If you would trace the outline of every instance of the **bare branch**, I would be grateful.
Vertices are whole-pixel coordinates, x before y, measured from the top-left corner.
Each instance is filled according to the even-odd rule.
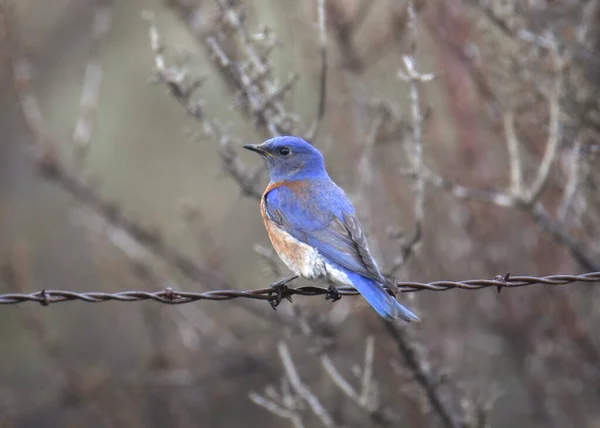
[[[216,36],[208,36],[204,41],[220,68],[242,93],[250,111],[258,120],[258,125],[264,125],[272,137],[282,134],[293,134],[293,126],[295,119],[285,108],[280,99],[290,90],[296,77],[290,77],[289,84],[281,87],[270,77],[271,67],[266,63],[263,55],[259,54],[254,46],[245,26],[234,7],[224,0],[215,0],[221,12],[224,24],[238,36],[240,48],[244,61],[230,58],[219,42]]]
[[[377,142],[377,138],[385,118],[388,113],[384,106],[380,104],[376,108],[375,116],[372,120],[369,130],[362,149],[362,153],[358,164],[359,176],[358,191],[367,197],[367,203],[363,204],[364,214],[365,219],[371,219],[371,205],[368,201],[368,196],[373,190],[374,169],[372,163],[373,148]]]
[[[155,228],[127,219],[116,204],[107,201],[92,187],[85,182],[80,176],[60,162],[56,149],[46,135],[43,117],[37,98],[31,89],[31,66],[27,60],[18,56],[14,68],[14,81],[23,113],[30,128],[36,137],[34,141],[38,164],[45,178],[54,183],[70,194],[81,204],[99,215],[115,232],[127,237],[128,240],[161,258],[180,270],[184,275],[200,284],[204,287],[208,284],[219,284],[224,287],[228,282],[212,271],[201,266],[174,247],[166,243]],[[183,92],[183,79],[178,70],[166,68],[158,33],[151,24],[149,31],[153,49],[157,54],[155,58],[157,69],[161,70],[160,75],[168,77],[173,92],[178,94],[177,99],[183,102],[188,100],[190,91]],[[258,315],[251,307],[244,305],[246,311]]]
[[[327,354],[322,354],[320,358],[322,366],[334,382],[346,396],[356,403],[360,407],[364,409],[369,413],[375,412],[379,407],[379,403],[374,400],[374,386],[372,376],[373,370],[374,348],[374,336],[368,336],[366,341],[365,352],[365,360],[364,365],[361,371],[362,375],[361,380],[361,389],[359,393],[341,374],[337,369]]]
[[[584,268],[590,270],[600,270],[600,261],[591,255],[589,250],[585,249],[582,243],[578,241],[565,231],[561,224],[552,218],[542,204],[537,201],[528,212],[540,227],[552,236],[555,240],[569,249],[574,259]]]
[[[219,146],[218,152],[224,169],[238,184],[244,195],[259,199],[262,194],[262,190],[258,188],[258,174],[261,170],[251,171],[240,158],[237,152],[233,147],[234,138],[223,131],[223,127],[216,122],[209,119],[200,101],[196,101],[191,98],[203,82],[202,78],[189,81],[187,71],[180,67],[168,66],[164,57],[164,47],[157,29],[151,12],[144,12],[144,18],[148,21],[150,43],[153,52],[156,72],[160,80],[166,84],[169,89],[169,93],[183,106],[188,114],[202,124],[204,133],[215,141]],[[229,61],[220,47],[216,45],[217,53],[224,56],[223,62]],[[289,83],[283,87],[289,87]]]
[[[281,341],[278,344],[278,350],[286,375],[289,380],[292,387],[298,395],[302,397],[307,403],[315,416],[319,419],[323,426],[328,427],[335,427],[332,417],[329,414],[316,395],[315,395],[302,383],[292,359],[288,348],[285,342]]]
[[[517,198],[523,197],[523,193],[522,164],[519,149],[519,141],[515,131],[514,114],[512,111],[507,111],[504,116],[504,130],[508,148],[511,180],[510,194]]]
[[[361,393],[359,399],[360,404],[371,411],[377,408],[377,403],[373,401],[374,384],[373,383],[373,368],[374,358],[375,340],[374,336],[370,335],[366,338],[365,353],[365,359],[362,372],[361,385]]]
[[[328,66],[327,57],[327,36],[326,15],[325,0],[318,0],[318,13],[319,35],[321,63],[320,84],[320,92],[318,112],[317,119],[320,124],[325,112],[326,98],[326,82]]]
[[[253,247],[254,251],[265,261],[271,272],[275,276],[279,277],[283,275],[280,268],[280,260],[273,250],[260,244],[255,244]]]
[[[440,418],[444,426],[448,428],[458,428],[461,426],[449,406],[445,403],[440,394],[439,389],[439,380],[433,372],[432,368],[425,355],[419,352],[412,341],[407,330],[398,326],[391,322],[383,320],[387,329],[396,341],[399,351],[403,356],[406,363],[414,374],[416,380],[424,390],[433,409]]]
[[[413,0],[407,2],[408,22],[410,33],[410,43],[411,54],[402,56],[405,70],[398,71],[398,76],[409,84],[412,122],[412,142],[408,157],[415,178],[414,191],[415,196],[414,213],[415,230],[412,237],[403,249],[403,256],[396,261],[392,270],[393,273],[404,263],[415,247],[421,241],[424,217],[425,191],[425,182],[423,170],[423,154],[422,131],[423,117],[420,104],[420,84],[430,81],[434,78],[433,74],[422,74],[418,71],[417,56],[417,40],[418,36],[417,25],[417,17]]]
[[[44,120],[42,112],[37,98],[31,87],[32,79],[32,64],[23,56],[16,58],[13,64],[13,77],[16,91],[19,97],[20,105],[25,119],[29,127],[35,135],[34,147],[39,150],[46,148],[49,143],[46,141]]]
[[[467,187],[456,183],[448,179],[442,177],[434,173],[425,166],[423,169],[423,177],[428,183],[436,187],[447,191],[459,199],[468,199],[493,204],[502,207],[512,207],[516,205],[515,199],[507,194],[483,190]],[[402,174],[414,176],[414,172],[401,171]]]
[[[581,144],[581,139],[577,139],[571,151],[571,160],[567,183],[564,190],[562,199],[557,212],[557,219],[561,222],[565,222],[568,213],[578,189],[580,182]]]
[[[550,49],[555,65],[555,72],[554,85],[549,98],[549,115],[548,138],[543,158],[536,177],[527,195],[527,203],[532,204],[537,201],[547,184],[551,167],[556,157],[560,141],[560,98],[562,90],[562,59],[554,42],[552,49]]]
[[[250,171],[246,164],[240,158],[237,151],[233,148],[232,139],[213,124],[215,132],[221,136],[215,136],[219,141],[220,145],[219,152],[225,171],[231,176],[238,185],[244,195],[259,200],[263,192],[259,187],[259,175],[262,170]]]
[[[420,105],[420,83],[430,81],[435,77],[431,74],[420,74],[418,70],[416,57],[417,31],[417,19],[413,0],[409,0],[407,6],[411,39],[411,56],[403,56],[405,71],[400,71],[398,74],[400,78],[409,84],[410,92],[412,123],[412,132],[413,136],[411,156],[409,156],[412,168],[415,174],[415,221],[419,229],[424,217],[424,197],[425,188],[422,170],[423,164],[422,125],[423,120]]]
[[[306,139],[312,142],[316,137],[324,116],[325,112],[327,97],[326,95],[327,85],[328,60],[327,55],[327,23],[325,1],[327,0],[317,0],[317,1],[319,36],[319,46],[321,65],[319,83],[319,96],[316,119],[310,130],[308,131]]]
[[[358,393],[354,388],[341,374],[337,369],[334,364],[330,358],[327,354],[323,354],[320,358],[321,364],[332,380],[340,389],[344,394],[353,401],[358,404],[360,403],[360,397]]]
[[[516,207],[528,214],[532,217],[541,229],[547,232],[559,243],[567,247],[573,256],[581,266],[590,271],[595,271],[600,270],[600,264],[594,259],[589,250],[585,249],[582,243],[571,236],[563,229],[562,225],[553,219],[542,204],[538,202],[531,206],[519,203],[514,197],[501,193],[490,192],[471,188],[456,184],[451,181],[438,176],[428,170],[425,170],[425,179],[430,183],[435,186],[448,191],[454,196],[461,199],[468,199],[493,204],[502,207]]]
[[[94,20],[92,27],[92,45],[89,59],[87,64],[83,81],[81,98],[80,103],[80,114],[75,126],[73,137],[73,141],[75,145],[76,168],[80,170],[87,154],[96,116],[102,79],[102,67],[98,57],[98,52],[102,43],[106,37],[110,30],[112,17],[112,1],[102,0],[96,0],[97,2],[95,9]]]
[[[300,416],[297,412],[283,407],[273,401],[268,399],[261,395],[253,391],[249,391],[248,395],[251,401],[257,405],[278,416],[282,418],[290,420],[290,421],[295,428],[304,428],[304,425]]]

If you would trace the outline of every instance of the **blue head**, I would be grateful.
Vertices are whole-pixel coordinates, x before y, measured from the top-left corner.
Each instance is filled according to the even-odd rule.
[[[244,148],[254,151],[260,154],[265,160],[270,173],[270,177],[272,182],[322,178],[327,177],[324,158],[322,154],[313,146],[309,143],[300,138],[291,136],[281,136],[270,139],[259,145],[245,145]]]

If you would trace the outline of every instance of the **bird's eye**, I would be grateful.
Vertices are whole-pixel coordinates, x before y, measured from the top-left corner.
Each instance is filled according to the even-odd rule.
[[[283,156],[289,156],[291,153],[291,151],[289,147],[281,147],[279,150],[279,154]]]

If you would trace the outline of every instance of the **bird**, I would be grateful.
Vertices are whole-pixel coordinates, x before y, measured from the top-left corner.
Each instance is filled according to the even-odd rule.
[[[357,290],[380,316],[388,320],[421,321],[414,313],[399,303],[384,287],[387,282],[370,252],[365,234],[357,217],[356,210],[342,189],[332,180],[327,171],[324,157],[319,150],[307,141],[295,136],[277,136],[259,144],[245,144],[244,148],[257,153],[264,159],[271,178],[261,198],[260,207],[266,230],[273,246],[280,259],[295,275],[310,280],[325,281],[333,293],[337,292],[336,285],[351,286]]]

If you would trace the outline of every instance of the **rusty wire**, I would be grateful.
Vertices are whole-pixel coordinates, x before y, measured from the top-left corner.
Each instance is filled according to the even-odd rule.
[[[275,308],[283,299],[290,299],[294,295],[307,296],[326,296],[326,298],[335,298],[329,288],[309,285],[290,288],[285,285],[290,282],[288,278],[271,287],[252,290],[217,290],[198,293],[192,292],[177,291],[170,288],[158,292],[135,291],[128,291],[112,293],[98,292],[79,292],[60,290],[43,290],[32,293],[16,293],[0,294],[0,305],[30,302],[36,302],[45,306],[56,303],[71,301],[81,301],[89,303],[98,303],[107,301],[134,302],[150,300],[160,303],[169,304],[181,304],[204,300],[222,301],[238,298],[244,298],[269,301]],[[495,287],[499,293],[504,288],[514,288],[538,284],[547,285],[564,285],[580,282],[593,283],[600,282],[600,271],[577,275],[555,275],[542,277],[524,276],[499,275],[494,279],[482,279],[458,281],[437,281],[426,283],[408,281],[396,283],[400,292],[411,292],[427,290],[432,291],[444,291],[452,289],[475,290],[491,287]],[[357,291],[351,287],[345,286],[337,288],[340,296],[358,295]]]

